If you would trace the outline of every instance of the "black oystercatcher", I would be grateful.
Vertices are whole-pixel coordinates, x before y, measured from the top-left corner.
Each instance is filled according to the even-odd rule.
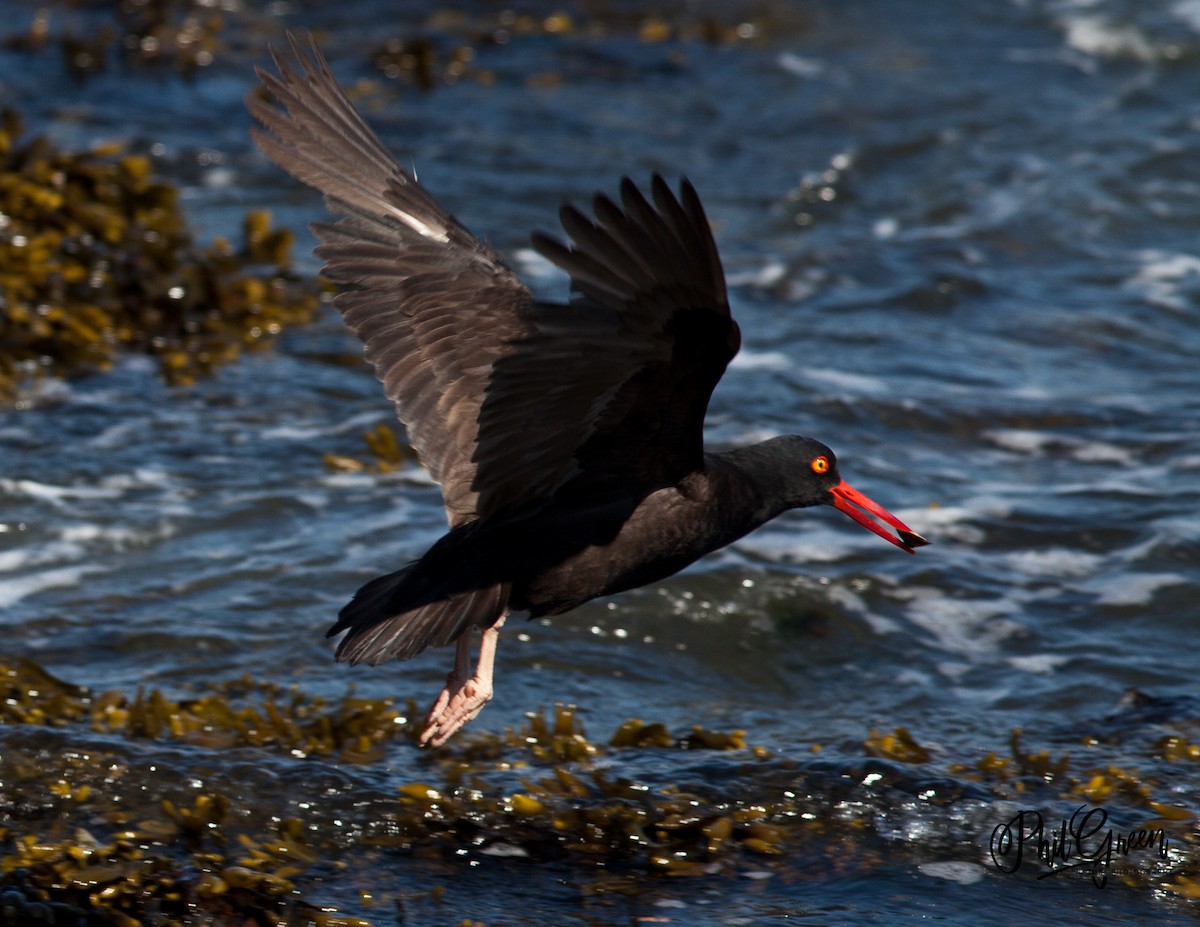
[[[594,219],[567,204],[559,215],[571,245],[534,233],[532,247],[571,276],[570,305],[539,303],[492,248],[474,237],[398,164],[355,111],[312,39],[307,55],[289,35],[296,65],[272,53],[279,75],[257,72],[284,111],[251,97],[247,105],[266,130],[253,135],[270,160],[325,194],[326,207],[341,220],[313,225],[327,276],[345,289],[333,302],[359,339],[421,460],[441,487],[451,529],[418,560],[363,586],[328,633],[346,632],[337,659],[375,664],[455,642],[455,666],[429,714],[420,742],[438,746],[476,715],[492,695],[492,669],[499,631],[510,611],[557,615],[595,598],[661,580],[791,508],[828,504],[907,552],[928,542],[841,479],[833,451],[814,439],[788,435],[719,454],[704,451],[703,424],[710,395],[740,344],[715,243],[696,192],[685,179],[678,196],[656,175],[648,198],[627,178],[620,183],[620,203],[600,194],[593,202]],[[483,631],[478,662],[472,675],[470,633]]]

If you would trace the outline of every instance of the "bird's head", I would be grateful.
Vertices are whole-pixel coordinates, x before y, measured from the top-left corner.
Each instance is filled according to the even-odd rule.
[[[826,504],[833,506],[859,524],[893,544],[911,553],[929,542],[877,503],[848,484],[840,475],[836,455],[821,442],[802,436],[783,436],[763,442],[755,448],[774,464],[770,468],[779,480],[779,484],[769,490],[783,509]],[[885,524],[895,529],[896,534],[889,531]]]

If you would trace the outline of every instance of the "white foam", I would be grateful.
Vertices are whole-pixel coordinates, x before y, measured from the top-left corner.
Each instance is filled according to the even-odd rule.
[[[1176,573],[1133,574],[1124,572],[1118,575],[1108,575],[1097,577],[1085,584],[1085,589],[1095,595],[1095,603],[1099,605],[1124,606],[1141,606],[1149,604],[1159,589],[1177,585],[1186,585],[1191,582],[1187,577]]]
[[[514,254],[514,258],[518,263],[523,275],[535,278],[546,279],[555,277],[559,272],[557,266],[531,247],[525,247],[517,250]]]
[[[239,178],[238,173],[230,168],[226,167],[218,167],[207,170],[203,175],[202,182],[204,186],[212,188],[231,188]]]
[[[897,687],[906,687],[910,686],[922,688],[927,688],[934,684],[932,678],[929,674],[911,667],[904,667],[899,670],[895,677],[895,683]]]
[[[877,239],[884,240],[890,239],[896,236],[900,229],[900,225],[898,220],[892,217],[882,217],[874,222],[872,226],[872,233]]]
[[[0,552],[0,572],[8,572],[27,571],[31,568],[45,564],[54,564],[82,559],[85,554],[84,548],[75,541],[55,541],[38,545],[26,545],[17,549]]]
[[[1137,272],[1123,282],[1123,288],[1134,292],[1149,304],[1177,312],[1189,312],[1194,301],[1184,286],[1189,282],[1194,284],[1200,277],[1200,256],[1184,253],[1174,253],[1150,249],[1137,252],[1135,257],[1142,265]]]
[[[1019,670],[1030,673],[1041,675],[1048,675],[1069,662],[1071,658],[1063,655],[1043,654],[1010,657],[1008,661],[1010,665]]]
[[[35,499],[58,506],[77,500],[113,499],[130,489],[167,487],[171,482],[171,476],[163,470],[140,468],[126,474],[113,474],[93,483],[85,484],[59,485],[27,479],[0,478],[0,492],[6,492],[12,495]]]
[[[1171,14],[1195,31],[1200,33],[1200,0],[1176,0],[1171,7]]]
[[[940,661],[936,663],[936,669],[940,675],[952,681],[959,681],[971,668],[971,664],[967,662],[955,661]],[[961,695],[964,699],[977,699],[978,693],[967,692]]]
[[[933,506],[928,508],[900,510],[895,513],[901,520],[920,533],[939,541],[952,540],[971,545],[982,544],[986,539],[986,532],[975,523],[983,515],[1003,518],[1011,511],[1012,505],[1004,504],[990,498],[972,500],[970,504]]]
[[[863,607],[857,615],[869,628],[876,636],[884,636],[899,633],[902,629],[899,623]],[[834,601],[838,601],[837,590],[831,590],[831,597]],[[920,678],[924,678],[923,674],[917,674]]]
[[[0,573],[15,573],[19,570],[25,570],[35,566],[39,563],[51,563],[62,560],[76,560],[83,555],[83,551],[76,548],[69,550],[64,550],[61,545],[43,545],[38,548],[21,548],[17,550],[8,550],[0,551]]]
[[[6,608],[31,595],[50,589],[77,586],[86,575],[102,572],[100,567],[92,565],[75,565],[31,573],[27,572],[18,577],[0,581],[0,608]]]
[[[752,552],[756,556],[771,562],[805,562],[810,563],[835,562],[847,556],[851,549],[849,545],[829,542],[834,537],[831,533],[817,540],[811,532],[800,533],[789,530],[774,530],[770,528],[762,528],[736,543],[736,549]]]
[[[810,367],[803,372],[806,378],[838,388],[857,395],[879,395],[889,391],[888,384],[880,378],[830,369]]]
[[[305,441],[330,435],[339,435],[349,432],[360,431],[375,425],[379,417],[380,412],[376,409],[362,412],[332,424],[318,426],[289,423],[266,428],[259,432],[259,437],[264,440],[297,441]]]
[[[1043,456],[1052,448],[1070,459],[1087,463],[1110,463],[1130,466],[1136,461],[1130,448],[1102,441],[1088,441],[1070,436],[1031,429],[992,429],[983,432],[983,436],[1004,450],[1031,456]]]
[[[0,478],[0,491],[13,495],[44,501],[59,507],[65,506],[67,502],[73,500],[114,498],[120,496],[120,490],[116,487],[100,485],[82,486],[58,486],[27,479]]]
[[[962,885],[969,885],[980,881],[985,875],[985,868],[979,864],[963,861],[950,860],[923,863],[919,864],[918,869],[922,874],[949,881]]]
[[[94,524],[78,524],[65,526],[60,532],[62,539],[70,544],[82,544],[100,541],[106,542],[117,548],[125,547],[132,543],[142,540],[144,534],[129,528],[104,527]]]
[[[1087,576],[1095,573],[1104,562],[1104,556],[1058,547],[1016,552],[1004,556],[1003,561],[1007,567],[1016,572],[1028,576],[1059,577],[1067,578]]]
[[[1082,462],[1119,464],[1125,466],[1132,466],[1136,461],[1132,452],[1129,448],[1105,442],[1093,441],[1080,441],[1069,451],[1069,455],[1072,459]]]
[[[1178,280],[1189,276],[1200,275],[1200,257],[1192,254],[1166,252],[1154,249],[1149,249],[1136,252],[1135,258],[1142,262],[1142,267],[1131,279],[1159,280],[1157,279]]]
[[[88,447],[99,449],[123,448],[140,437],[145,428],[144,420],[139,419],[121,422],[111,426],[90,438],[86,443]]]
[[[1065,41],[1069,48],[1090,56],[1104,58],[1128,58],[1148,62],[1156,57],[1154,48],[1139,29],[1129,24],[1117,25],[1102,15],[1072,15],[1061,23],[1066,31]]]
[[[784,52],[779,55],[776,60],[781,69],[790,74],[805,78],[812,78],[822,75],[827,67],[821,62],[815,59],[790,52]]]
[[[1040,455],[1053,437],[1043,432],[1026,429],[992,429],[983,431],[982,436],[1003,449],[1030,455]]]
[[[989,656],[997,650],[1000,643],[1013,637],[1022,630],[1022,626],[1008,617],[1017,611],[1017,604],[1013,601],[1001,598],[973,599],[950,597],[942,590],[934,587],[900,586],[893,593],[899,600],[908,602],[906,613],[911,622],[931,635],[942,650],[948,653],[974,658]]]
[[[732,287],[769,287],[775,285],[787,275],[787,264],[776,260],[767,263],[758,269],[727,274],[727,286]]]
[[[774,351],[759,352],[743,349],[733,359],[730,364],[731,369],[789,369],[794,366],[793,362],[785,353]]]
[[[325,486],[340,489],[372,487],[377,483],[376,475],[363,471],[334,471],[324,474],[318,478],[318,484]]]

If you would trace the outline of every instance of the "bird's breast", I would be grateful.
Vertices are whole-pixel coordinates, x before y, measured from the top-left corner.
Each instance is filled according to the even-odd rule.
[[[730,511],[730,498],[720,496],[719,488],[702,479],[693,479],[652,492],[635,505],[626,517],[607,531],[598,532],[599,539],[572,550],[529,577],[521,590],[522,605],[534,615],[563,613],[591,599],[635,588],[670,576],[707,554],[744,535],[758,525],[738,518],[738,511]]]

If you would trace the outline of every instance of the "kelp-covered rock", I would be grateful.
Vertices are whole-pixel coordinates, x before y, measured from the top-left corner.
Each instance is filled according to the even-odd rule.
[[[550,3],[534,2],[499,8],[492,4],[460,4],[436,8],[399,35],[388,38],[370,54],[374,65],[389,79],[404,82],[426,91],[467,78],[486,84],[494,83],[505,69],[504,58],[528,42],[556,42],[567,69],[545,70],[523,76],[530,85],[552,85],[571,78],[570,71],[599,66],[618,76],[621,70],[579,54],[581,44],[597,42],[613,35],[633,35],[643,44],[704,42],[710,45],[751,41],[778,27],[780,22],[764,20],[762,10],[740,3]],[[678,58],[668,54],[667,60],[679,64]]]
[[[316,285],[299,283],[286,273],[292,236],[288,230],[272,230],[266,213],[251,213],[245,218],[242,241],[237,248],[222,240],[197,248],[179,208],[177,189],[154,178],[149,159],[111,146],[78,153],[62,151],[43,138],[23,139],[20,119],[14,111],[0,112],[0,398],[13,395],[23,378],[47,374],[61,376],[108,367],[120,350],[146,352],[156,358],[167,380],[183,384],[250,349],[268,342],[287,325],[308,321],[318,304]]]
[[[396,781],[386,771],[414,737],[413,706],[351,697],[328,703],[284,687],[243,678],[176,700],[158,690],[98,693],[58,678],[28,660],[0,661],[0,745],[6,769],[0,796],[0,924],[25,923],[36,914],[45,923],[136,924],[153,914],[162,925],[305,922],[333,927],[370,923],[307,899],[404,856],[406,873],[447,860],[519,859],[571,867],[583,896],[621,894],[657,877],[714,879],[775,872],[789,879],[830,864],[865,877],[898,854],[978,866],[986,834],[1016,806],[1045,807],[1063,799],[1122,808],[1124,816],[1161,829],[1172,853],[1162,859],[1148,852],[1112,875],[1133,889],[1184,899],[1200,895],[1200,865],[1194,813],[1152,772],[1169,749],[1171,763],[1191,763],[1192,722],[1148,746],[1146,769],[1117,768],[1105,762],[1102,744],[1081,742],[1085,762],[1023,747],[1021,732],[977,763],[937,765],[934,751],[904,728],[866,736],[857,751],[805,751],[805,755],[745,745],[742,732],[672,734],[661,722],[625,721],[606,742],[590,739],[574,707],[529,713],[525,725],[501,734],[474,732],[441,750],[421,754],[418,778]],[[442,890],[437,880],[389,898],[379,891],[380,923],[391,923],[390,904],[437,899]]]
[[[399,33],[386,39],[368,54],[383,75],[427,91],[468,77],[485,84],[496,80],[495,52],[509,56],[526,41],[552,40],[565,44],[600,40],[613,35],[632,35],[645,44],[702,42],[711,45],[747,42],[803,27],[804,13],[747,2],[661,0],[653,3],[627,1],[598,4],[580,0],[535,0],[510,6],[484,2],[416,4],[400,13],[405,21]],[[31,55],[55,55],[75,78],[86,79],[117,64],[174,71],[189,77],[212,64],[225,49],[221,36],[239,34],[262,21],[261,13],[251,5],[210,3],[202,0],[126,0],[83,8],[67,0],[38,7],[26,20],[6,23],[0,37],[5,47]],[[549,70],[529,77],[532,84],[556,83],[564,75]]]
[[[282,750],[295,757],[310,755],[335,755],[344,761],[367,762],[379,758],[379,745],[401,734],[412,737],[413,731],[406,719],[413,711],[401,712],[391,700],[362,699],[349,694],[335,705],[305,695],[298,690],[244,679],[218,685],[191,699],[171,700],[158,689],[136,692],[132,697],[113,691],[97,693],[58,679],[31,661],[19,660],[8,665],[0,663],[0,723],[62,725],[82,720],[99,733],[118,733],[132,739],[175,739],[213,750],[245,746]]]
[[[14,18],[4,25],[9,30],[2,42],[7,48],[32,54],[58,54],[72,76],[82,79],[105,70],[111,61],[150,67],[170,67],[186,76],[213,63],[223,23],[223,6],[194,0],[120,0],[81,12],[79,4],[63,3],[39,7],[26,23],[18,23]]]

